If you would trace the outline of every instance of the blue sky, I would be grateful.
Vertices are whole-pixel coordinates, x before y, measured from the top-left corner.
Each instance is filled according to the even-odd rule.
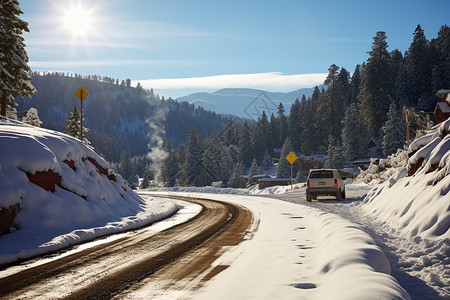
[[[153,88],[162,95],[176,97],[195,91],[210,91],[225,87],[243,87],[260,88],[272,91],[289,91],[322,83],[330,65],[334,63],[352,72],[356,66],[367,59],[373,37],[378,30],[386,31],[389,50],[398,49],[403,52],[409,48],[416,25],[421,24],[428,39],[435,38],[439,29],[444,24],[450,25],[450,0],[442,0],[314,1],[207,1],[97,0],[93,1],[61,0],[19,0],[23,13],[22,18],[29,23],[30,33],[24,34],[31,68],[37,71],[61,71],[86,75],[94,74],[121,79],[129,78],[134,82],[140,82],[147,88]]]

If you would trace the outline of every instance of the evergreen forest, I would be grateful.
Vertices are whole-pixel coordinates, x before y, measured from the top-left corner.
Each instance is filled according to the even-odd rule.
[[[290,165],[284,158],[291,150],[298,155],[326,154],[325,167],[338,168],[349,166],[351,161],[362,158],[367,158],[369,141],[373,140],[381,146],[379,156],[387,157],[406,146],[406,113],[408,117],[411,140],[433,125],[433,112],[438,100],[436,94],[438,90],[450,88],[450,27],[443,25],[435,38],[429,41],[419,24],[413,34],[413,39],[408,50],[404,53],[396,49],[389,51],[386,32],[378,31],[374,37],[368,60],[354,67],[353,73],[334,64],[330,66],[323,88],[316,87],[311,97],[296,100],[287,113],[280,102],[276,112],[269,115],[264,111],[256,122],[235,123],[230,120],[223,130],[206,136],[202,139],[195,129],[191,130],[185,144],[181,144],[176,154],[169,140],[166,149],[168,157],[164,162],[160,179],[165,186],[182,185],[208,185],[217,182],[227,186],[237,187],[245,185],[244,175],[247,168],[261,172],[270,168],[274,148],[281,148],[281,153],[276,170],[277,177],[289,177]],[[294,165],[294,173],[300,178],[298,163]]]
[[[24,114],[32,107],[37,108],[44,127],[63,131],[67,117],[80,102],[74,95],[79,86],[83,85],[90,94],[84,102],[86,137],[97,152],[115,165],[117,170],[131,183],[137,182],[137,177],[144,177],[144,187],[156,181],[165,186],[188,185],[203,186],[212,184],[237,187],[246,185],[244,174],[249,167],[254,172],[264,172],[273,166],[274,149],[281,149],[281,158],[276,170],[277,177],[285,177],[289,164],[284,163],[283,154],[293,151],[298,155],[326,154],[326,167],[341,168],[347,166],[355,159],[367,158],[368,141],[377,141],[381,147],[380,156],[388,156],[406,145],[405,112],[409,116],[410,137],[414,138],[433,124],[433,112],[437,101],[436,92],[441,89],[450,88],[450,28],[446,25],[442,26],[435,39],[428,40],[419,24],[413,34],[409,49],[403,53],[396,49],[389,51],[387,34],[382,31],[376,32],[367,60],[356,66],[352,72],[333,63],[328,70],[328,75],[321,88],[316,86],[312,96],[294,100],[288,112],[280,102],[277,111],[263,111],[256,121],[222,116],[184,101],[180,103],[171,98],[165,99],[139,85],[132,87],[129,79],[121,81],[107,77],[57,73],[32,74],[34,85],[39,92],[31,98],[16,98],[18,115]],[[160,147],[164,150],[156,157],[147,154]],[[300,166],[295,165],[296,175]]]

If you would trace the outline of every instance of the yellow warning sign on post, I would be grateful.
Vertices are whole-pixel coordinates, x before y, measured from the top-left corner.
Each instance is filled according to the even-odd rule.
[[[80,87],[76,92],[76,94],[81,101],[83,101],[88,95],[88,93],[86,89],[82,86],[80,86]]]
[[[286,157],[286,159],[290,162],[291,166],[295,161],[297,158],[297,156],[292,152],[290,152]]]
[[[80,125],[80,140],[83,141],[83,101],[88,95],[88,93],[86,89],[82,86],[80,86],[80,87],[76,92],[77,97],[80,99],[80,112],[81,116]]]

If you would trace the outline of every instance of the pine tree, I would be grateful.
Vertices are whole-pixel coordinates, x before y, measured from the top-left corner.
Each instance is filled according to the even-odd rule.
[[[218,181],[218,175],[220,171],[220,166],[219,161],[217,158],[216,148],[212,139],[213,138],[209,138],[209,139],[205,141],[203,154],[202,161],[205,172],[205,185],[210,185],[214,181]]]
[[[150,187],[150,179],[146,176],[144,176],[142,180],[140,185],[140,189],[145,189],[149,187]]]
[[[390,77],[390,68],[391,58],[387,49],[388,45],[386,41],[386,34],[382,31],[378,31],[373,39],[372,49],[369,53],[369,58],[366,65],[363,70],[362,77],[360,94],[359,95],[361,103],[361,114],[366,125],[368,133],[372,136],[377,136],[380,129],[386,119],[386,113],[389,109],[389,104],[392,100],[392,80]]]
[[[278,148],[276,145],[279,138],[277,128],[277,120],[273,113],[272,112],[270,119],[269,124],[270,122],[270,132],[271,136],[269,137],[268,137],[272,146],[272,148],[271,149],[267,149],[267,151],[272,152],[273,150],[273,148]]]
[[[328,146],[328,137],[333,134],[331,132],[336,131],[331,124],[331,123],[336,121],[331,119],[332,114],[330,109],[332,107],[326,103],[330,103],[330,94],[327,94],[323,88],[319,95],[318,100],[315,105],[309,108],[312,115],[312,121],[314,125],[315,140],[316,147],[312,148],[312,153],[326,153]],[[310,110],[315,108],[317,110]],[[311,137],[308,138],[311,139]]]
[[[32,107],[27,112],[26,117],[25,115],[22,119],[22,122],[26,123],[33,126],[40,127],[43,123],[39,118],[37,109]]]
[[[223,132],[223,141],[224,141],[226,145],[237,145],[238,137],[237,129],[236,128],[231,119],[229,119],[225,128]]]
[[[203,158],[203,148],[197,130],[193,127],[190,131],[187,139],[186,154],[186,162],[185,171],[187,175],[187,183],[196,186],[201,186],[204,182],[203,174],[204,170],[202,156]]]
[[[358,64],[355,68],[355,70],[352,75],[351,80],[351,103],[356,103],[359,92],[360,85],[361,81],[361,66]]]
[[[163,160],[161,168],[161,179],[165,187],[172,187],[176,185],[176,181],[177,179],[176,177],[178,173],[178,165],[176,155],[174,151],[174,147],[172,141],[169,139],[166,143],[164,150],[165,151],[167,155],[165,159]]]
[[[363,125],[361,124],[359,112],[356,104],[352,103],[345,112],[345,116],[343,122],[344,127],[342,131],[342,154],[344,157],[347,164],[351,161],[359,158],[363,158],[366,149],[365,145],[366,145],[364,130]]]
[[[209,185],[213,182],[221,181],[224,184],[226,184],[231,174],[231,157],[223,141],[217,134],[205,140],[205,143],[203,155],[203,164],[205,171],[205,184]]]
[[[227,184],[232,173],[232,167],[233,161],[228,147],[226,147],[225,143],[217,138],[215,145],[216,144],[217,157],[220,168],[218,175],[218,181],[222,181],[223,186]]]
[[[277,178],[290,178],[291,176],[291,167],[290,163],[286,158],[286,157],[293,149],[290,141],[287,137],[283,145],[279,161],[276,170],[276,174]]]
[[[437,56],[436,54],[437,61],[435,66],[432,72],[432,87],[434,91],[436,91],[445,87],[450,87],[450,27],[446,25],[443,25],[438,32],[438,36],[435,41],[437,50]]]
[[[284,142],[288,136],[289,132],[288,124],[288,120],[285,114],[285,110],[283,105],[281,102],[278,107],[277,115],[276,120],[277,134],[275,135],[279,138],[275,140],[275,144],[274,147],[278,148],[278,147],[282,146]]]
[[[301,128],[300,107],[300,102],[297,97],[294,103],[291,107],[290,109],[289,120],[289,137],[291,141],[293,147],[296,151],[300,151],[301,133]],[[303,94],[302,102],[305,102],[306,100],[305,96]]]
[[[335,141],[334,139],[330,134],[329,139],[329,144],[327,154],[327,156],[324,164],[324,168],[333,168],[334,157],[335,151]]]
[[[256,159],[253,159],[249,174],[248,179],[248,184],[253,184],[254,182],[254,181],[253,177],[259,173],[258,166]]]
[[[238,148],[237,160],[242,162],[245,167],[249,167],[251,163],[254,156],[252,140],[254,140],[254,135],[247,122],[245,122],[243,126],[238,130],[238,141],[237,150]]]
[[[273,147],[271,140],[272,133],[271,132],[271,127],[266,114],[264,110],[261,117],[255,125],[253,133],[252,138],[253,153],[252,158],[256,158],[260,162],[262,161],[265,151],[270,151]],[[246,168],[250,166],[244,165]]]
[[[240,162],[238,162],[235,166],[232,176],[230,178],[229,182],[229,186],[230,186],[234,188],[245,188],[245,182],[243,177],[244,175],[244,167],[242,163]]]
[[[384,134],[383,139],[382,145],[383,153],[386,157],[395,152],[399,149],[403,148],[405,141],[405,125],[403,124],[401,115],[396,107],[395,102],[392,102],[388,113],[388,118],[382,128],[383,134]]]
[[[337,106],[338,111],[337,114],[341,113],[341,115],[337,115],[342,117],[343,112],[345,112],[345,110],[352,102],[352,87],[350,81],[350,74],[345,68],[341,68],[341,70],[337,76],[339,93],[340,100],[339,98],[338,102],[341,106],[342,107]]]
[[[263,170],[267,170],[271,168],[273,166],[272,159],[268,152],[266,151],[264,155],[263,162],[262,160],[261,166]]]
[[[79,114],[78,109],[75,105],[72,111],[68,114],[65,122],[64,123],[64,132],[74,137],[80,136],[80,126],[79,128],[80,120],[80,112]]]
[[[73,111],[69,113],[64,124],[64,132],[74,137],[80,138],[81,116],[81,115],[78,110],[77,106],[73,106]],[[85,135],[89,130],[87,127],[83,126],[83,143],[87,144],[88,146],[90,143],[88,139],[87,139]]]
[[[404,59],[402,64],[401,65],[398,70],[398,72],[395,78],[394,90],[393,93],[395,101],[401,106],[411,107],[416,105],[414,103],[410,102],[411,97],[409,96],[410,92],[407,75],[406,64],[406,60]]]
[[[178,182],[180,186],[187,186],[188,184],[187,164],[186,159],[186,149],[185,144],[181,142],[178,147],[177,158],[179,172],[178,175]]]
[[[406,54],[408,80],[410,91],[410,97],[409,102],[416,105],[421,109],[427,111],[432,111],[436,102],[433,96],[430,103],[429,97],[431,90],[431,58],[429,57],[430,49],[429,43],[420,25],[418,25],[413,35],[413,40]]]
[[[8,1],[2,1],[0,4],[1,15],[0,13],[0,90],[2,95],[1,108],[1,115],[6,116],[7,106],[15,108],[16,104],[14,98],[20,95],[23,97],[30,97],[36,93],[36,89],[31,83],[30,69],[28,65],[28,56],[25,50],[24,38],[21,36],[24,31],[29,32],[28,23],[20,19],[19,15],[24,13],[20,9],[18,0],[10,0]]]
[[[329,73],[324,83],[326,84],[328,88],[326,92],[321,95],[318,109],[321,119],[321,130],[327,135],[325,136],[331,135],[335,138],[339,136],[341,131],[341,112],[344,104],[342,98],[342,90],[339,83],[339,67],[334,64],[329,67]]]
[[[405,64],[405,60],[401,52],[397,49],[396,49],[390,52],[391,59],[390,72],[390,77],[392,80],[393,85],[392,89],[392,93],[393,97],[397,104],[399,103],[402,95],[398,95],[397,92],[398,86],[396,85],[400,83],[401,82],[397,82],[397,79],[402,72]]]
[[[147,177],[149,180],[153,180],[154,178],[154,171],[153,171],[150,163],[147,163],[144,170],[143,174],[143,178]]]
[[[333,169],[340,168],[344,167],[344,157],[342,154],[342,148],[333,136],[330,135],[328,143],[328,146],[327,157],[325,161],[324,167],[327,168],[331,168]]]
[[[319,146],[322,139],[323,132],[320,131],[316,123],[321,123],[317,115],[317,108],[321,92],[317,86],[316,86],[311,98],[305,102],[301,102],[300,113],[302,117],[301,124],[302,128],[301,137],[301,153],[305,155],[309,155],[322,152]]]
[[[134,182],[135,177],[135,173],[131,161],[131,157],[129,148],[126,148],[128,149],[123,150],[120,155],[119,172],[122,176],[123,178],[129,182]]]
[[[302,174],[301,167],[298,171],[294,180],[296,183],[305,182],[307,179],[307,177]]]

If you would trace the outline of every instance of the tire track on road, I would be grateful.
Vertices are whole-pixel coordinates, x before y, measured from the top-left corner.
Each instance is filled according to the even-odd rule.
[[[184,268],[184,277],[192,274],[196,270],[206,270],[220,253],[220,245],[227,239],[237,244],[244,239],[245,233],[252,223],[252,216],[250,212],[241,206],[213,200],[163,196],[166,198],[178,199],[192,202],[202,206],[201,212],[194,218],[158,233],[148,233],[142,232],[85,250],[42,265],[31,268],[4,278],[0,278],[0,294],[3,299],[41,299],[56,298],[79,299],[109,299],[122,292],[128,290],[143,280],[168,266],[176,265],[175,261],[181,257],[188,257],[191,251],[208,240],[204,249],[208,249],[208,260],[203,257],[199,260],[193,255],[189,268]],[[174,273],[168,270],[163,277],[179,275],[181,273]]]

